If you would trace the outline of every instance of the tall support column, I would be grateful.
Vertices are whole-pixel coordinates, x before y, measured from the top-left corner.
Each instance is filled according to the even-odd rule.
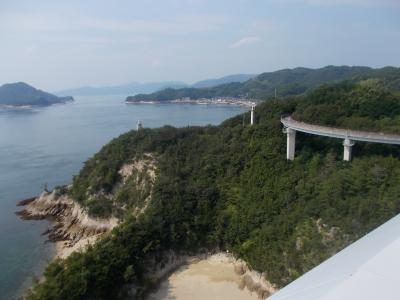
[[[251,108],[251,125],[255,124],[254,123],[254,107],[255,109],[254,104]]]
[[[290,128],[286,128],[287,138],[287,160],[294,160],[295,154],[295,145],[296,135],[296,131]]]
[[[351,161],[352,157],[352,146],[354,146],[355,142],[351,140],[347,138],[346,138],[343,143],[344,149],[344,155],[343,157],[344,161]]]

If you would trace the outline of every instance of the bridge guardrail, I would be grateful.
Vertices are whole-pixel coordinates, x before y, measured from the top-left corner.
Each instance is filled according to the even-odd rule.
[[[356,141],[372,142],[377,143],[396,144],[400,144],[400,135],[383,133],[381,132],[371,132],[354,130],[324,126],[311,124],[300,121],[295,120],[289,115],[281,115],[281,121],[284,126],[298,131],[316,135],[324,136],[343,139],[348,139]]]

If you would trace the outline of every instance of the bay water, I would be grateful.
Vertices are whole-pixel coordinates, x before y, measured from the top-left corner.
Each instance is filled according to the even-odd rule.
[[[168,125],[178,126],[217,124],[230,117],[249,110],[245,107],[222,105],[160,104],[128,104],[124,102],[125,95],[76,97],[74,102],[42,108],[18,109],[0,109],[0,300],[16,299],[31,285],[33,277],[38,277],[54,255],[54,245],[46,242],[46,237],[41,235],[49,226],[48,221],[21,221],[14,213],[21,208],[16,207],[16,203],[20,200],[38,195],[46,184],[50,188],[59,185],[70,183],[73,175],[78,173],[83,163],[113,138],[129,130],[136,128],[137,121],[141,120],[144,126],[153,128]]]

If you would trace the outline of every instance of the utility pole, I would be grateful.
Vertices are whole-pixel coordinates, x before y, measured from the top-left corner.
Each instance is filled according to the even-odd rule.
[[[275,87],[275,100],[277,97],[277,89]]]

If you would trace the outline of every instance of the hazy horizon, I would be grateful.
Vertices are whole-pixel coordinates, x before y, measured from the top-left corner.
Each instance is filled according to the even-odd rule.
[[[395,0],[238,0],[234,2],[225,0],[216,1],[204,0],[94,1],[59,1],[41,0],[37,1],[5,0],[0,3],[0,34],[2,45],[0,52],[0,84],[23,81],[41,89],[54,91],[85,86],[111,86],[134,82],[181,81],[187,83],[234,74],[256,74],[287,68],[303,67],[317,68],[329,65],[357,65],[373,67],[400,66],[400,36],[400,2]]]

